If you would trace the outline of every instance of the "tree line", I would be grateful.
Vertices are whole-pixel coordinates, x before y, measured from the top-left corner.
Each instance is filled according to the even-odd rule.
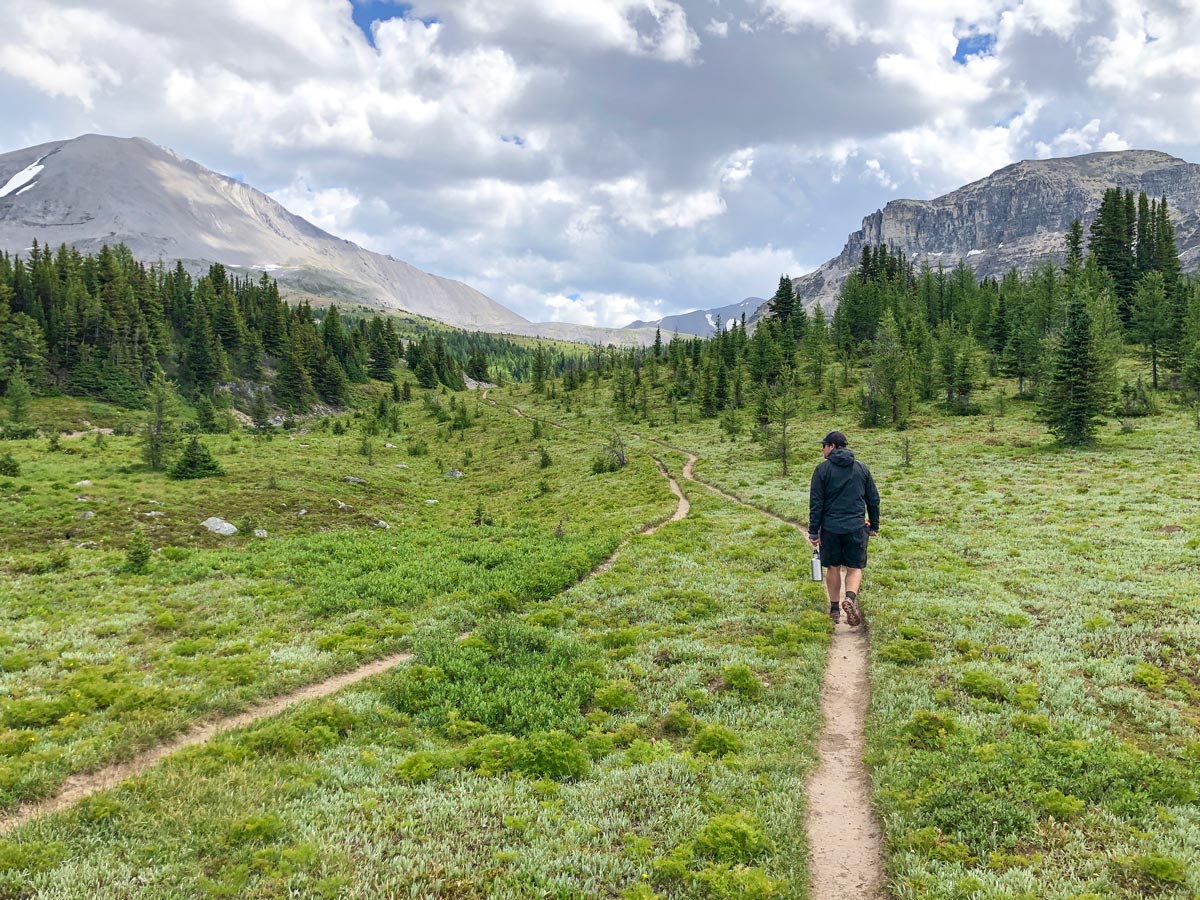
[[[545,389],[568,393],[605,379],[611,382],[612,401],[621,415],[653,421],[660,386],[674,415],[682,403],[703,417],[718,418],[730,432],[740,429],[743,409],[770,445],[785,453],[787,422],[804,398],[837,415],[852,403],[863,426],[905,426],[918,402],[935,404],[952,414],[980,413],[980,392],[994,376],[1015,379],[1019,397],[1037,400],[1040,417],[1065,444],[1088,443],[1102,415],[1136,416],[1154,409],[1154,391],[1165,385],[1200,398],[1200,285],[1182,275],[1166,198],[1154,201],[1114,189],[1107,194],[1087,237],[1078,219],[1068,233],[1065,265],[1049,259],[1026,275],[1013,269],[1001,278],[978,279],[964,260],[951,269],[913,264],[902,251],[883,246],[867,247],[841,289],[831,318],[818,306],[806,310],[789,276],[783,275],[756,329],[742,320],[719,324],[711,339],[676,337],[664,346],[660,333],[653,347],[624,350],[595,348],[590,356],[566,362],[561,379]],[[1121,382],[1116,361],[1132,346],[1149,362],[1151,384]],[[538,391],[543,386],[536,372],[530,377]]]
[[[199,408],[222,400],[222,387],[238,382],[265,402],[290,413],[301,412],[318,402],[337,407],[347,405],[350,385],[374,378],[391,381],[396,363],[404,358],[424,387],[464,388],[464,374],[487,381],[489,348],[496,347],[502,355],[520,357],[508,342],[490,336],[423,331],[405,342],[389,317],[343,314],[335,307],[314,310],[306,301],[291,306],[281,300],[276,282],[265,274],[258,278],[237,277],[217,263],[196,279],[179,262],[173,267],[136,261],[125,245],[105,246],[92,255],[64,246],[53,252],[34,242],[26,258],[0,253],[0,393],[31,391],[95,397],[128,407],[143,408],[152,402],[151,384],[160,372],[176,382]]]

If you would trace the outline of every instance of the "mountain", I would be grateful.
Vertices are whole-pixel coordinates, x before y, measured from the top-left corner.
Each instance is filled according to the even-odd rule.
[[[141,260],[182,261],[192,272],[203,272],[215,261],[237,271],[266,272],[278,282],[282,296],[411,312],[466,329],[599,344],[648,345],[653,341],[653,329],[630,330],[561,323],[533,323],[463,283],[427,273],[391,256],[372,252],[318,228],[254,188],[213,171],[142,138],[127,139],[91,134],[0,155],[0,250],[25,254],[34,240],[55,249],[64,242],[86,252],[121,242]]]
[[[971,265],[977,277],[1001,276],[1012,267],[1027,273],[1050,257],[1060,262],[1065,258],[1065,236],[1073,219],[1082,218],[1086,230],[1107,188],[1114,186],[1148,194],[1152,199],[1167,196],[1184,270],[1200,269],[1200,166],[1160,152],[1144,150],[1093,153],[1075,157],[1018,162],[932,201],[896,200],[864,219],[862,229],[850,235],[841,253],[812,272],[793,282],[808,308],[817,303],[831,310],[846,276],[858,266],[863,247],[884,244],[902,251],[914,262],[953,268],[961,258]]]
[[[668,316],[652,321],[635,321],[626,326],[625,329],[657,329],[661,331],[665,340],[673,333],[708,337],[714,334],[717,320],[727,325],[732,321],[740,319],[743,314],[749,317],[766,302],[763,298],[749,297],[739,303],[708,310],[696,310],[686,313]]]
[[[266,271],[279,281],[282,290],[421,314],[458,326],[491,330],[528,324],[527,320],[463,283],[431,275],[390,256],[373,253],[321,230],[254,188],[217,173],[146,140],[86,135],[0,155],[0,249],[24,254],[35,239],[54,248],[65,242],[87,252],[123,241],[137,258],[147,260],[183,261],[194,270],[216,261],[231,267]]]

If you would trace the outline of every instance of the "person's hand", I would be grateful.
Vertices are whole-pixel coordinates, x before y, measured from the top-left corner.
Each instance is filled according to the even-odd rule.
[[[877,537],[880,533],[876,530],[870,530],[869,533],[869,537]]]
[[[810,536],[806,536],[809,543],[814,549],[819,548],[820,544],[820,537],[814,538]]]

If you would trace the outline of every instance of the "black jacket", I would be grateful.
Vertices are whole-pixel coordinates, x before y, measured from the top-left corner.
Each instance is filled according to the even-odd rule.
[[[865,518],[871,531],[878,531],[880,524],[880,498],[872,477],[866,466],[856,461],[853,452],[845,448],[834,449],[814,471],[810,487],[810,504],[809,533],[814,539],[822,529],[832,533],[851,533],[863,528]]]

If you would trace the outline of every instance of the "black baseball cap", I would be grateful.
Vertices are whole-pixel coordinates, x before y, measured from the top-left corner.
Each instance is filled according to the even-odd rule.
[[[835,430],[828,433],[821,441],[822,446],[833,445],[836,447],[847,447],[848,441],[844,433]]]

